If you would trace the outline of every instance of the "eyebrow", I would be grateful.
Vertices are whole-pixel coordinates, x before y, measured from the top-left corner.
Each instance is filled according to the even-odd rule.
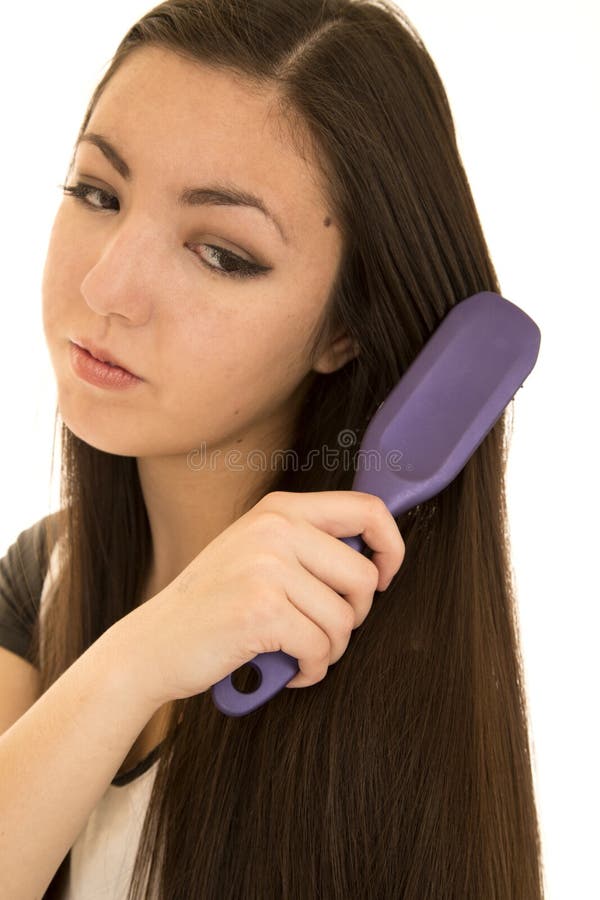
[[[197,187],[185,187],[177,199],[177,206],[190,207],[205,205],[241,206],[257,208],[271,222],[275,225],[284,243],[289,244],[288,238],[282,226],[278,220],[270,211],[261,198],[233,184],[220,182]],[[98,147],[113,168],[127,181],[131,181],[131,170],[121,154],[115,147],[104,135],[94,132],[85,132],[78,142],[77,146],[85,141]]]

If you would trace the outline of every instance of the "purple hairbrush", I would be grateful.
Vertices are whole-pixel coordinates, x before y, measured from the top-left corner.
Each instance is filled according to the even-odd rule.
[[[395,517],[437,494],[455,478],[491,429],[535,365],[542,336],[536,323],[518,307],[494,292],[483,291],[457,303],[445,317],[370,421],[361,443],[352,489],[378,495]],[[280,691],[299,671],[298,660],[282,651],[258,654],[249,664],[259,673],[260,683],[252,693],[240,692],[233,686],[231,674],[212,686],[211,692],[216,707],[227,716],[239,716],[252,712]],[[367,549],[361,536],[339,538],[360,553]],[[372,469],[370,463],[361,467],[360,456],[372,461],[371,451],[377,451],[377,465]]]

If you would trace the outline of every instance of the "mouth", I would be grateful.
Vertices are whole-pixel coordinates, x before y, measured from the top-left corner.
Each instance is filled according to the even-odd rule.
[[[73,372],[81,379],[97,387],[112,391],[126,389],[141,384],[144,380],[114,362],[105,362],[95,356],[87,349],[74,341],[70,341],[70,361]]]
[[[140,376],[127,368],[127,366],[108,351],[88,340],[83,338],[72,338],[71,342],[85,351],[94,359],[109,366],[109,367],[121,370],[127,374],[142,380]]]

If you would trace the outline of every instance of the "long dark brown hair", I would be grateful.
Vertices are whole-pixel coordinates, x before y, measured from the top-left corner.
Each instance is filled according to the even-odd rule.
[[[253,714],[235,719],[220,714],[208,692],[175,702],[137,855],[128,900],[144,897],[151,883],[163,898],[331,900],[402,898],[406,900],[536,900],[543,896],[543,881],[504,487],[512,403],[456,478],[441,494],[396,518],[407,547],[404,562],[389,588],[376,596],[369,615],[323,680],[308,688],[283,691]],[[483,289],[501,292],[459,153],[448,99],[436,68],[415,28],[396,6],[385,0],[170,0],[149,11],[127,32],[91,99],[80,130],[81,135],[104,88],[131,52],[150,44],[246,77],[248,83],[277,89],[278,100],[302,155],[307,135],[344,242],[342,263],[309,349],[315,351],[342,328],[358,342],[360,354],[332,374],[312,373],[291,448],[302,461],[323,447],[339,448],[338,435],[345,429],[355,432],[357,449],[369,419],[454,304]],[[135,458],[104,453],[80,440],[61,423],[61,527],[69,554],[38,639],[43,691],[110,626],[137,606],[151,555],[151,534]],[[352,488],[354,468],[283,466],[273,473],[267,490],[315,491]]]

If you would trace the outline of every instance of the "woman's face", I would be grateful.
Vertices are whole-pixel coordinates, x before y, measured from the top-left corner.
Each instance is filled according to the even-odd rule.
[[[109,82],[88,123],[85,133],[104,136],[123,162],[88,139],[80,142],[67,185],[90,184],[86,202],[66,194],[59,207],[51,233],[43,279],[43,326],[56,379],[61,416],[71,430],[89,444],[108,452],[138,457],[187,453],[204,442],[207,448],[236,444],[241,451],[263,446],[263,435],[285,434],[292,403],[311,371],[306,340],[321,317],[341,259],[342,238],[331,219],[314,172],[285,140],[285,128],[273,109],[274,95],[260,94],[241,81],[153,46],[134,52]],[[71,340],[98,344],[144,380],[121,392],[93,385],[76,374],[71,363]],[[255,207],[210,202],[177,203],[182,191],[221,183],[259,196],[280,226]],[[331,372],[353,355],[343,336],[311,368]],[[226,272],[246,265],[266,267],[264,273],[240,278]]]

